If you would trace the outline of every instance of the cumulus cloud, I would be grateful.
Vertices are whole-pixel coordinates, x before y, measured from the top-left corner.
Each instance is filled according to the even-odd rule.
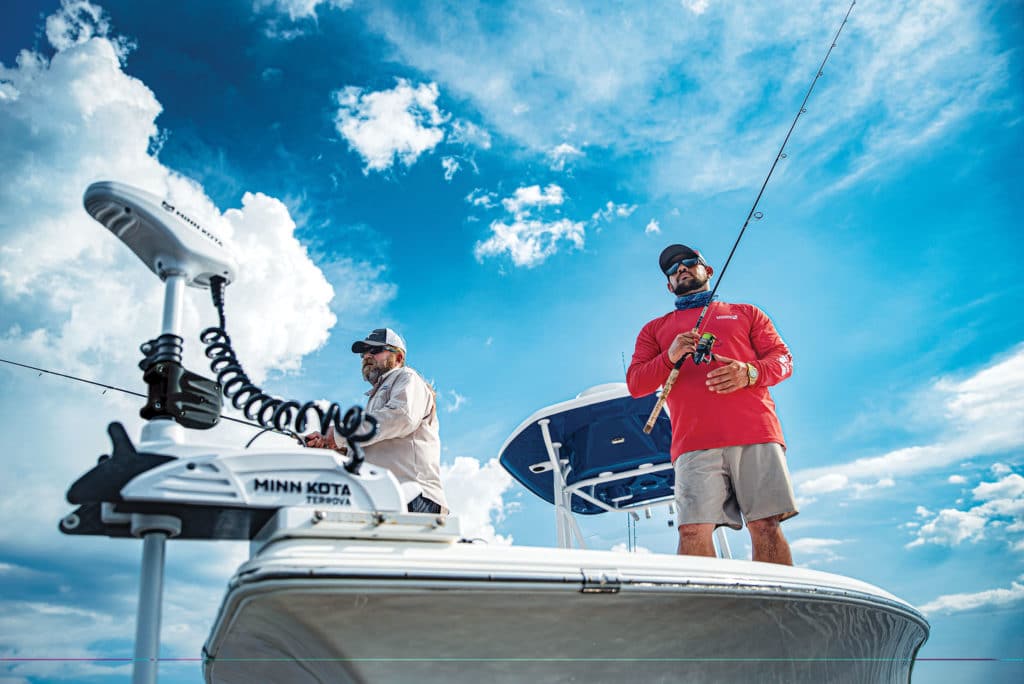
[[[649,235],[654,234],[660,234],[661,232],[660,225],[658,221],[654,219],[651,219],[646,226],[644,232]]]
[[[592,214],[591,219],[595,223],[601,221],[610,221],[615,218],[625,218],[630,216],[636,209],[637,205],[618,204],[608,200],[605,205],[600,209]]]
[[[1024,600],[1024,575],[1012,582],[1010,588],[998,588],[972,593],[963,593],[944,595],[920,606],[920,610],[926,614],[933,614],[937,613],[950,614],[970,611],[982,608],[1000,608],[1016,604]]]
[[[459,518],[463,537],[471,539],[477,538],[499,545],[510,545],[513,541],[511,536],[497,535],[494,525],[503,521],[508,511],[503,501],[503,495],[512,485],[512,481],[497,459],[492,459],[483,465],[475,458],[460,456],[450,465],[443,465],[441,474],[450,510]]]
[[[503,199],[502,204],[508,212],[513,214],[517,220],[528,216],[533,208],[546,206],[561,205],[564,201],[564,191],[559,185],[550,184],[543,189],[538,185],[516,188],[513,196]]]
[[[482,261],[484,257],[497,256],[507,252],[515,266],[531,268],[539,264],[558,251],[559,244],[565,240],[581,250],[584,243],[584,223],[561,219],[556,221],[546,222],[538,220],[520,220],[509,223],[496,221],[489,224],[493,235],[485,241],[477,243],[474,252],[478,261]]]
[[[948,483],[953,484],[965,484],[967,480],[964,476],[958,475],[951,475],[947,480]]]
[[[474,253],[478,261],[507,253],[515,266],[531,268],[541,263],[556,252],[562,244],[567,243],[578,249],[582,249],[585,237],[585,223],[564,218],[555,220],[544,220],[532,216],[539,209],[560,205],[566,200],[562,188],[554,183],[542,188],[538,185],[520,187],[512,195],[501,200],[501,204],[512,217],[510,222],[495,220],[490,225],[491,237],[475,244]]]
[[[436,102],[440,94],[436,83],[413,85],[405,79],[397,79],[397,85],[389,90],[366,92],[357,86],[349,86],[335,92],[334,97],[338,108],[335,119],[336,130],[365,161],[364,172],[389,170],[397,160],[409,168],[422,154],[432,150],[444,139],[445,133],[442,126],[449,117],[439,109]]]
[[[85,0],[61,0],[61,6],[59,10],[45,19],[45,32],[48,42],[58,51],[87,42],[93,37],[106,38],[120,59],[124,59],[133,46],[125,37],[110,36],[111,25],[109,19],[101,7]]]
[[[457,171],[459,170],[460,166],[458,160],[453,157],[446,156],[442,158],[441,163],[444,170],[444,177],[446,181],[451,181]]]
[[[916,531],[916,538],[906,546],[910,548],[930,543],[945,546],[956,546],[964,542],[976,543],[990,536],[1004,538],[1013,549],[1020,550],[1024,529],[1024,478],[1014,472],[994,482],[982,482],[972,490],[972,497],[979,503],[966,510],[951,508],[943,509],[936,515],[920,507],[916,514],[924,521]]]

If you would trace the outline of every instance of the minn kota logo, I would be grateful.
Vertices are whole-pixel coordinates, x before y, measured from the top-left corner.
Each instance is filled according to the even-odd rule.
[[[286,480],[253,478],[253,493],[296,494],[305,495],[304,503],[313,504],[351,506],[351,493],[350,486],[346,483],[323,481]]]

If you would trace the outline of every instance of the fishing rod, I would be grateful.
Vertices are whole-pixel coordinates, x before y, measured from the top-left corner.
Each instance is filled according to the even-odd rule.
[[[787,157],[785,148],[801,115],[806,112],[806,105],[832,51],[836,46],[839,37],[857,1],[853,0],[826,53],[812,81],[797,113],[762,184],[745,221],[736,239],[706,303],[703,307],[694,326],[694,331],[699,333],[701,326],[739,243],[752,219],[761,219],[764,215],[756,209],[779,161]],[[685,360],[691,354],[686,353],[676,362],[664,384],[662,391],[643,429],[648,434],[652,431]],[[695,364],[708,363],[713,359],[712,348],[716,338],[712,333],[707,332],[702,334],[692,356]]]

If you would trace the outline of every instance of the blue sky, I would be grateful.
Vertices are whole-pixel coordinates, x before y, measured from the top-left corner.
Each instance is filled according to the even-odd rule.
[[[6,3],[0,44],[0,357],[138,389],[137,346],[157,332],[161,289],[139,262],[81,209],[81,192],[95,179],[123,180],[176,199],[230,241],[242,274],[227,292],[227,322],[247,369],[276,394],[357,403],[365,390],[349,343],[380,324],[397,328],[409,343],[409,362],[434,382],[440,394],[445,476],[451,503],[473,533],[499,543],[554,545],[553,512],[505,476],[494,459],[505,438],[531,413],[599,383],[620,381],[639,327],[672,306],[656,266],[659,250],[672,241],[700,247],[712,264],[722,264],[848,4],[837,2],[470,3],[279,0],[158,3],[53,1]],[[723,299],[756,303],[769,313],[794,353],[795,374],[775,391],[802,513],[785,526],[797,564],[866,580],[926,611],[933,630],[921,658],[996,659],[989,662],[920,662],[914,681],[1007,682],[1024,678],[1024,342],[1018,189],[1023,175],[1021,6],[1019,2],[858,2],[759,208],[718,292]],[[7,468],[0,491],[0,655],[20,658],[130,656],[139,545],[121,540],[66,538],[56,531],[68,484],[108,449],[104,426],[113,419],[138,429],[136,400],[0,364],[0,445]],[[171,544],[163,653],[196,658],[228,577],[247,552],[243,544]],[[115,681],[125,667],[80,661],[4,663],[1,682]],[[605,550],[625,543],[624,515],[583,519],[588,545]],[[659,512],[638,524],[638,546],[659,554],[674,550],[674,533]],[[215,319],[205,293],[195,293],[185,311],[192,334]],[[199,681],[196,663],[165,665],[162,682]],[[240,446],[252,433],[224,425],[202,439]],[[743,534],[731,537],[735,553],[750,553]],[[188,365],[203,372],[192,342]]]

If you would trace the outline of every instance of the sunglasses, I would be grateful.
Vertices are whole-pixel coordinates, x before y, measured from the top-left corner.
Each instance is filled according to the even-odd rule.
[[[688,258],[682,259],[672,264],[665,271],[666,276],[673,276],[679,269],[682,266],[689,268],[703,261],[698,257],[693,258]]]
[[[390,352],[397,352],[397,349],[388,345],[385,345],[377,348],[367,349],[363,354],[369,353],[375,355],[385,351]]]

